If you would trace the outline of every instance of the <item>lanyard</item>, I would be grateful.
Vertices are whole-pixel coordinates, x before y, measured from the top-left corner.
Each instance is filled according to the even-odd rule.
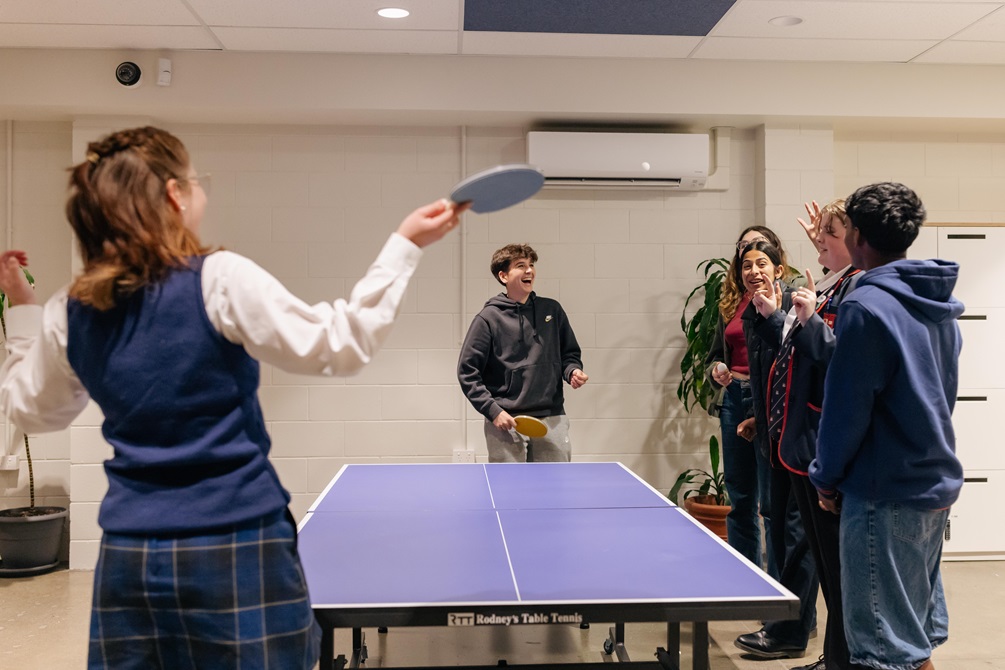
[[[845,280],[862,271],[859,269],[853,269],[845,274],[824,293],[819,298],[824,298],[818,305],[816,311],[829,328],[833,329],[835,324],[837,313],[837,306],[832,306],[833,298],[838,292],[838,290]]]

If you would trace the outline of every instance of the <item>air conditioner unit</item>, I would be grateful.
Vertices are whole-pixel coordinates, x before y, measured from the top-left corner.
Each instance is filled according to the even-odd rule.
[[[591,188],[620,187],[658,187],[685,190],[699,190],[705,188],[709,166],[709,136],[702,134],[532,131],[527,134],[528,162],[540,168],[546,176],[545,186]]]

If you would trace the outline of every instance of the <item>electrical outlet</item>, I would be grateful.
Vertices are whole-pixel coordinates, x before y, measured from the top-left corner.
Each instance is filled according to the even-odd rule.
[[[473,450],[455,449],[453,452],[453,462],[458,463],[475,463],[475,453]]]
[[[0,471],[14,471],[19,469],[18,455],[9,455],[0,457]]]

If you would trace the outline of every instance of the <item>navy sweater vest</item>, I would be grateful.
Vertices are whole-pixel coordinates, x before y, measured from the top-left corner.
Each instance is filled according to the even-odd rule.
[[[111,310],[101,312],[72,299],[68,303],[68,361],[88,392],[104,413],[103,436],[114,448],[114,457],[104,463],[109,487],[100,509],[99,524],[107,532],[134,534],[170,534],[205,531],[250,521],[284,508],[290,500],[268,459],[270,444],[258,400],[259,364],[241,347],[228,342],[214,329],[206,314],[201,289],[202,258],[195,258],[190,268],[171,272],[166,279],[122,300]]]

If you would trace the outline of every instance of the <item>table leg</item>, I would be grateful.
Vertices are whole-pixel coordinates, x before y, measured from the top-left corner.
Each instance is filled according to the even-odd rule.
[[[604,651],[608,654],[616,654],[619,661],[625,663],[630,661],[625,645],[625,623],[617,623],[609,629],[609,635],[607,639],[604,643]]]
[[[708,623],[703,621],[695,621],[693,624],[693,660],[692,664],[693,670],[709,670],[709,648],[710,642],[708,628]]]
[[[663,648],[657,648],[656,653],[657,662],[662,670],[681,670],[678,662],[679,658],[677,657],[671,657],[669,653]]]
[[[367,651],[365,643],[365,635],[362,628],[353,628],[352,633],[352,655],[350,663],[350,667],[357,668],[367,660]]]
[[[679,622],[668,622],[667,627],[667,652],[679,661],[680,653],[680,643],[681,639]]]
[[[319,670],[333,670],[334,658],[334,630],[327,626],[322,626],[322,631],[319,666]]]

